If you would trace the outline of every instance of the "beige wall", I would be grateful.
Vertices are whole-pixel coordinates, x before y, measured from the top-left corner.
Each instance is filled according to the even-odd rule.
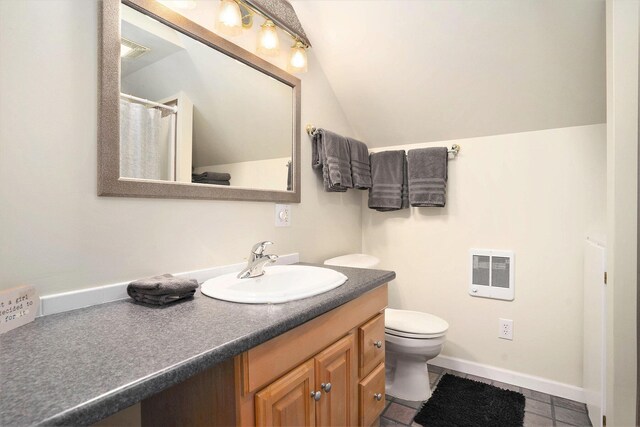
[[[390,284],[390,306],[429,312],[446,319],[450,325],[443,354],[577,386],[582,383],[582,315],[583,311],[582,274],[583,241],[589,231],[604,230],[605,170],[605,125],[584,126],[405,146],[401,149],[460,144],[461,152],[457,158],[449,161],[448,199],[446,208],[413,208],[392,213],[381,213],[368,209],[363,201],[363,251],[381,257],[382,267],[396,270],[397,279]],[[468,296],[470,248],[504,249],[515,251],[515,301],[509,302]],[[498,318],[514,319],[514,341],[498,339]]]
[[[608,237],[607,256],[608,283],[607,288],[607,389],[606,413],[608,425],[621,426],[636,426],[637,366],[637,257],[638,185],[638,92],[640,3],[636,0],[607,0],[607,233]]]
[[[96,168],[98,81],[98,2],[94,0],[24,1],[0,1],[0,289],[27,283],[36,285],[41,295],[123,281],[151,274],[184,271],[238,262],[245,258],[251,245],[259,240],[273,240],[273,253],[300,252],[302,261],[318,262],[338,253],[359,251],[361,243],[360,193],[329,194],[322,191],[321,183],[310,168],[310,144],[306,134],[302,136],[302,203],[292,207],[292,227],[275,229],[273,203],[106,198],[96,196]],[[330,126],[338,132],[350,134],[350,128],[319,65],[310,51],[309,73],[302,75],[302,123],[311,122]]]
[[[411,0],[395,1],[325,0],[293,0],[294,6],[351,125],[359,137],[374,147],[482,136],[601,123],[605,122],[605,0]]]
[[[221,164],[197,167],[194,170],[195,173],[203,173],[208,171],[226,173],[231,174],[231,185],[234,186],[267,189],[283,191],[287,188],[288,170],[287,163],[292,160],[290,156],[281,158],[252,161],[247,161],[236,163]]]

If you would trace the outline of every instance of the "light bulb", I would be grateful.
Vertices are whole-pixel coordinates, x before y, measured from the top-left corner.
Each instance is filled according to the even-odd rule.
[[[296,73],[303,73],[307,71],[307,56],[305,47],[303,43],[297,40],[293,46],[292,45],[291,52],[288,67],[289,72]]]
[[[258,37],[258,43],[257,52],[264,55],[271,56],[275,56],[279,54],[279,41],[275,24],[270,20],[266,20],[264,24],[261,27]]]
[[[216,24],[216,29],[222,33],[231,36],[239,35],[242,30],[242,17],[238,3],[234,0],[222,0],[220,5],[218,17]]]

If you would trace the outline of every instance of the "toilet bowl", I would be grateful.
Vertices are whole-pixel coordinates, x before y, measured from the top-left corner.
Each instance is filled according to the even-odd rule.
[[[385,310],[386,376],[386,393],[397,398],[413,401],[420,401],[427,400],[431,395],[427,362],[437,356],[441,351],[444,345],[448,323],[436,316],[427,313],[405,310],[388,309]]]
[[[391,396],[410,401],[420,401],[427,400],[431,395],[427,362],[437,356],[444,346],[448,323],[439,317],[426,313],[414,311],[393,309],[387,308],[385,312],[385,347],[386,393]],[[363,254],[350,254],[329,259],[325,261],[325,265],[366,268],[375,268],[379,262],[377,258]]]

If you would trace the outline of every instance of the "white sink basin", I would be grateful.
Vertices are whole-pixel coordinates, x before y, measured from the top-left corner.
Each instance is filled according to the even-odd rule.
[[[329,291],[345,283],[347,279],[345,275],[334,270],[319,267],[292,265],[284,265],[280,266],[269,266],[264,269],[265,274],[259,277],[253,278],[237,279],[237,272],[223,275],[205,281],[201,286],[201,292],[205,295],[218,299],[241,303],[281,303],[305,298]]]

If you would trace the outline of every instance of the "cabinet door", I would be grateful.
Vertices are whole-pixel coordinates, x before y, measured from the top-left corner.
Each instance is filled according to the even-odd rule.
[[[315,400],[311,395],[314,379],[314,360],[309,360],[269,385],[255,396],[256,426],[315,426]]]
[[[384,361],[385,352],[384,343],[385,345],[384,314],[382,313],[364,324],[359,329],[360,361],[359,371],[360,377],[364,377],[370,373],[372,369],[380,363]]]
[[[360,382],[359,387],[359,392],[360,426],[369,426],[373,424],[381,414],[385,406],[385,370],[383,362],[375,368],[367,377]]]
[[[355,369],[355,338],[352,334],[343,338],[320,353],[315,358],[315,366],[316,388],[321,391],[322,396],[316,409],[316,420],[318,426],[347,426],[356,424],[356,411],[351,407],[356,401],[356,394],[355,384],[357,380]]]

